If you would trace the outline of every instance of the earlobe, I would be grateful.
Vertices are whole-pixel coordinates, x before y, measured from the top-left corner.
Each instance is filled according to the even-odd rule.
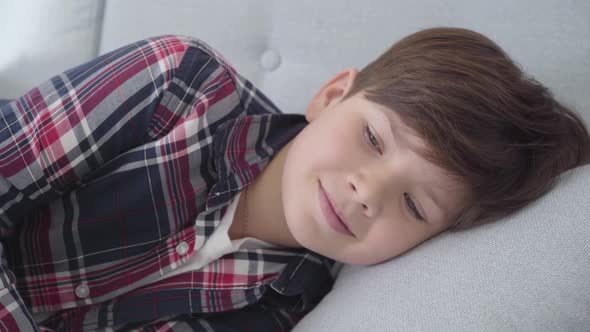
[[[306,118],[308,122],[315,120],[323,110],[334,104],[339,103],[352,87],[354,81],[358,73],[358,69],[350,67],[339,72],[318,90],[312,99],[305,113]]]

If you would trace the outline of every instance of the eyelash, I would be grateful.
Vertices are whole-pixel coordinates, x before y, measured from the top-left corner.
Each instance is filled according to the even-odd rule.
[[[417,210],[413,202],[407,193],[404,193],[404,196],[408,205],[413,212],[414,215],[417,220],[421,222],[424,222],[424,219]]]
[[[369,141],[370,145],[371,145],[376,148],[377,148],[379,153],[382,154],[382,150],[380,145],[378,141],[368,125],[366,125],[365,128],[365,136]]]
[[[368,142],[372,147],[377,149],[380,154],[382,154],[382,150],[380,145],[375,135],[371,130],[368,124],[365,127],[365,137],[368,141]],[[412,200],[407,193],[404,193],[404,197],[407,205],[414,215],[417,220],[424,223],[424,219],[417,210]]]

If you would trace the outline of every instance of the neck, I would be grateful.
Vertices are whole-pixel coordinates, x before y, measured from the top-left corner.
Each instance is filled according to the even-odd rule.
[[[252,237],[278,246],[295,247],[301,247],[289,230],[284,214],[282,200],[282,172],[285,159],[292,142],[292,141],[283,147],[263,170],[248,187],[247,201],[245,195],[241,194],[233,221],[229,231],[230,239],[235,239],[241,237]],[[244,225],[247,221],[247,233],[243,235]],[[240,215],[239,211],[244,211],[244,216]]]

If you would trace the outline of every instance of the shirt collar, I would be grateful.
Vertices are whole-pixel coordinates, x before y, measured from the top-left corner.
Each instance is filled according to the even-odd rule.
[[[232,119],[225,122],[216,129],[213,138],[213,166],[218,179],[209,191],[205,207],[214,209],[227,204],[239,191],[250,183],[267,165],[277,152],[298,134],[308,123],[302,114],[280,114],[262,114],[248,115]]]
[[[207,198],[206,207],[214,209],[227,204],[239,191],[250,183],[268,164],[280,149],[290,141],[308,124],[304,116],[300,114],[284,113],[276,114],[258,114],[241,117],[226,121],[216,129],[213,139],[214,156],[213,161],[218,180],[212,187]],[[300,295],[304,307],[314,306],[330,288],[343,264],[303,248],[284,248],[295,253],[295,257],[289,261],[277,279],[273,280],[270,286],[278,293],[288,296]]]
[[[306,249],[301,249],[303,254],[291,259],[279,276],[271,282],[270,287],[275,291],[283,295],[292,297],[297,295],[301,298],[300,309],[310,308],[315,306],[332,287],[335,280],[344,264]]]

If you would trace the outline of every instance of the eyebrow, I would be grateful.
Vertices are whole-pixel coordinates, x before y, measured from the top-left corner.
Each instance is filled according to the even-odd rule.
[[[445,208],[443,204],[441,204],[441,200],[439,200],[439,198],[435,193],[430,186],[424,186],[423,189],[430,198],[443,214],[443,218],[446,216],[448,211]]]
[[[396,115],[394,111],[386,109],[379,107],[378,109],[386,118],[389,125],[389,129],[392,134],[394,141],[404,148],[408,148],[414,151],[411,144],[410,140],[406,139],[405,135],[400,134],[400,130],[396,130],[397,128],[395,125],[396,122],[401,122],[401,125],[407,127],[403,122],[399,116],[400,115]],[[392,119],[394,116],[399,118],[399,120]],[[408,132],[408,135],[416,135],[411,132]],[[413,129],[409,129],[410,131]]]
[[[400,143],[405,146],[404,142],[403,142],[402,138],[399,134],[395,129],[393,121],[391,121],[391,120],[387,114],[385,114],[385,116],[389,125],[390,132],[391,132],[395,141]]]

